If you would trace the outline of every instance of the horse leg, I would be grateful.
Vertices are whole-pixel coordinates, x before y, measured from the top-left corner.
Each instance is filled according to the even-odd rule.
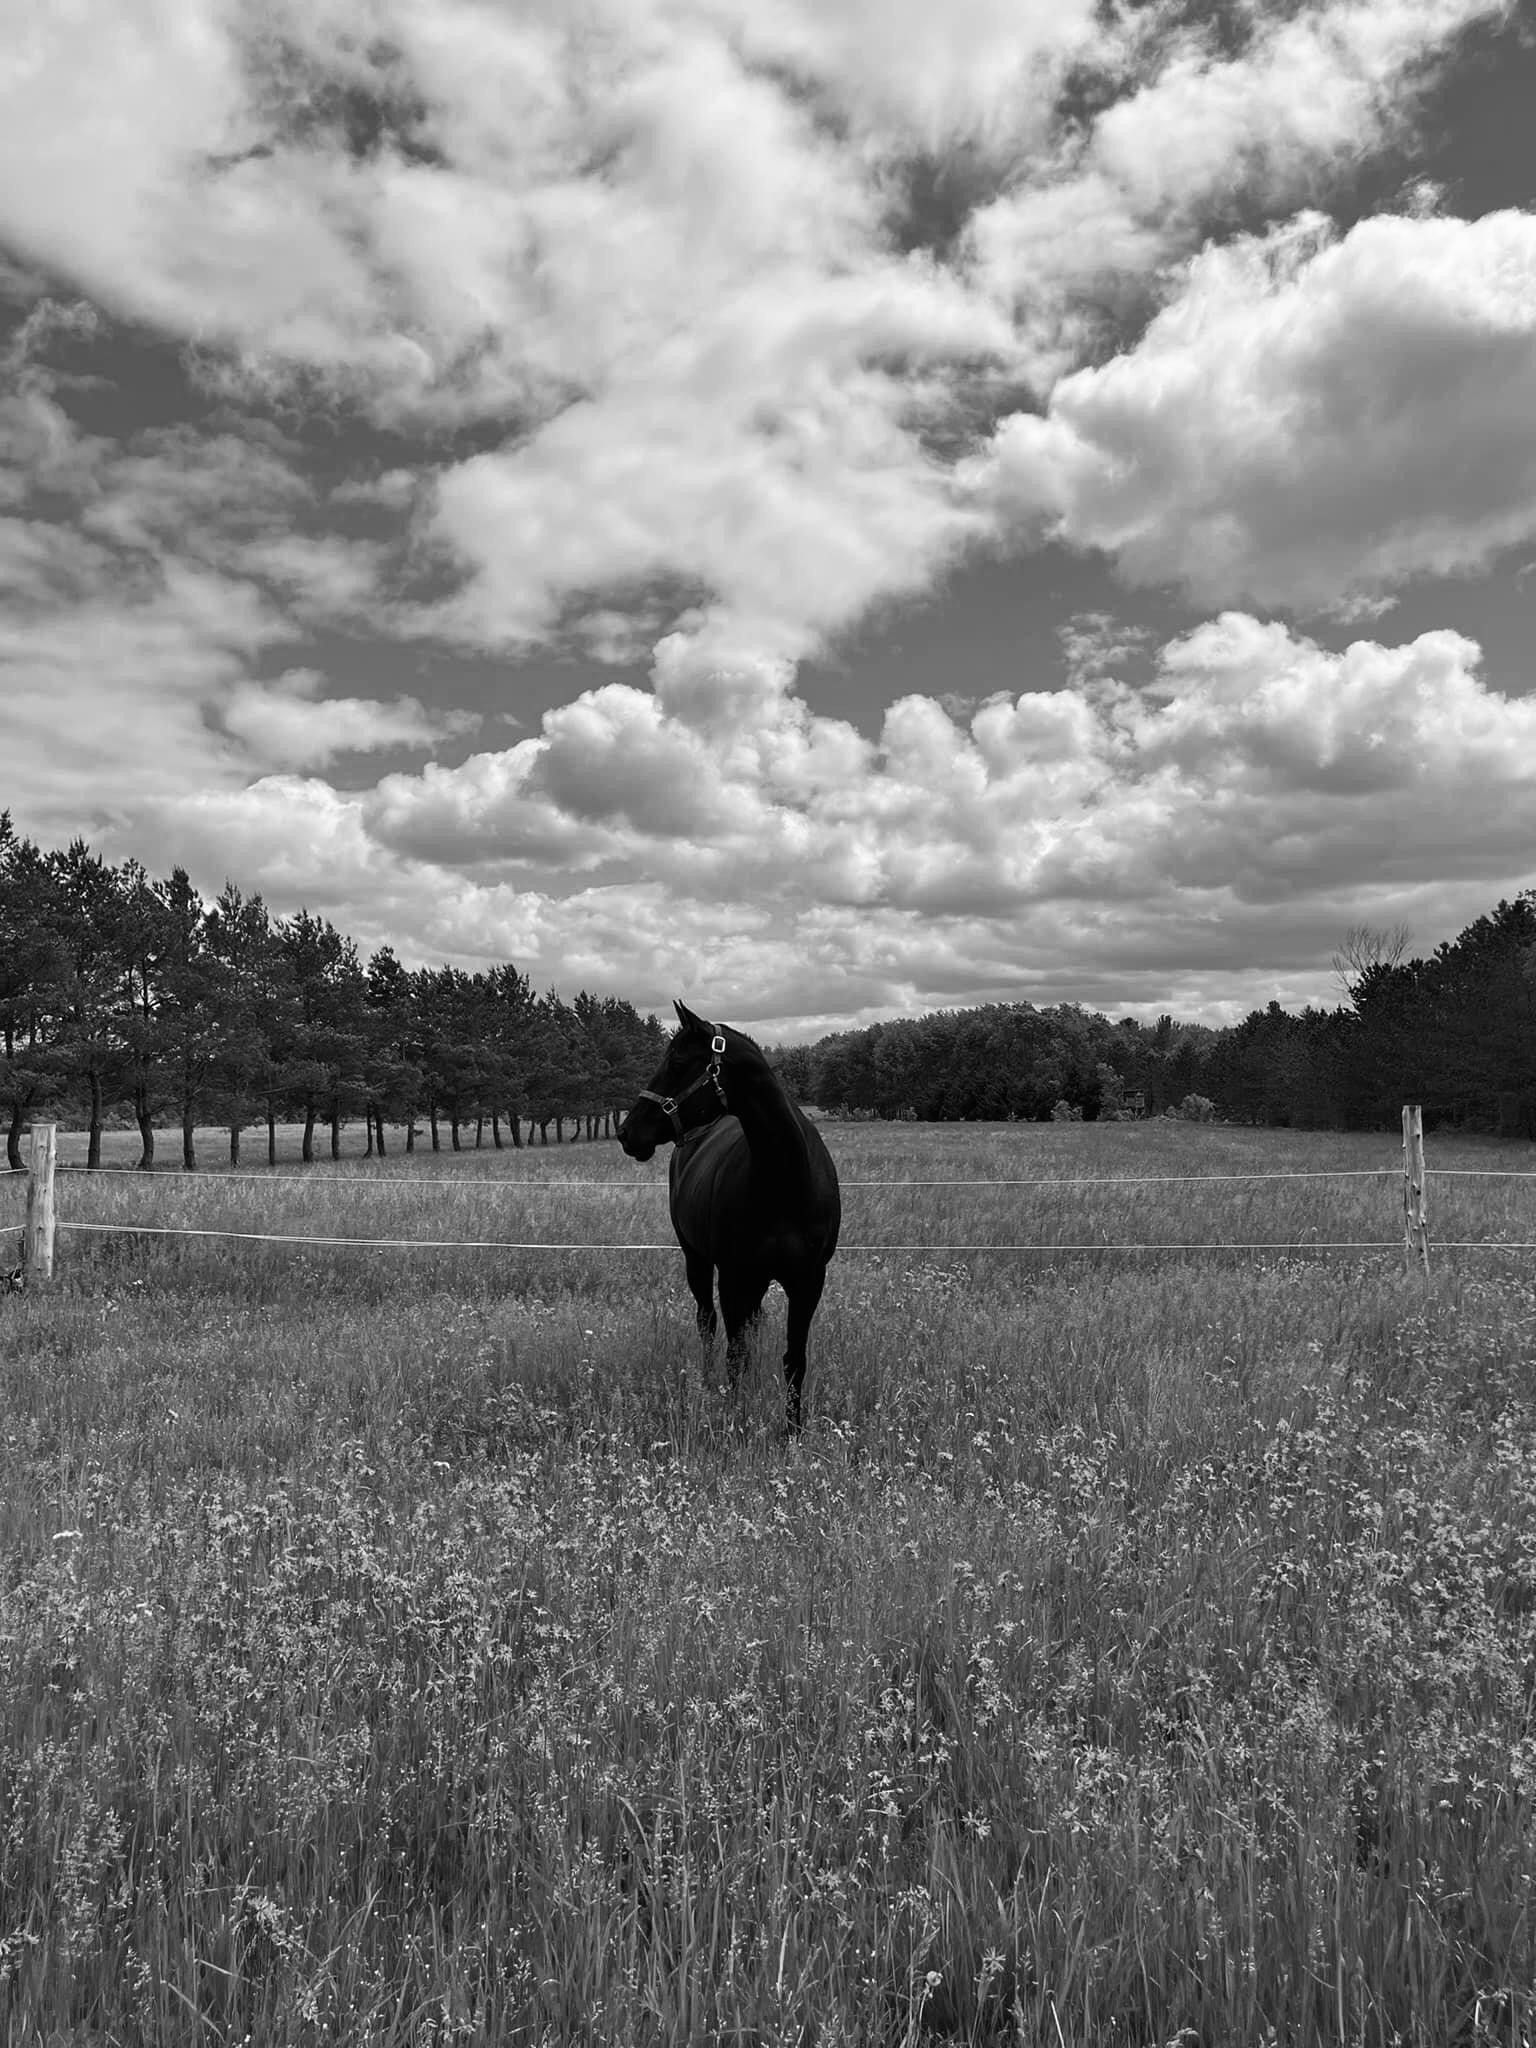
[[[787,1321],[787,1344],[784,1360],[786,1387],[786,1417],[789,1430],[798,1434],[802,1421],[802,1393],[807,1364],[807,1343],[810,1326],[821,1298],[825,1281],[825,1266],[815,1266],[801,1273],[785,1289],[788,1304]]]
[[[718,1327],[714,1301],[714,1270],[712,1261],[707,1255],[690,1251],[685,1248],[685,1266],[687,1283],[696,1303],[696,1321],[701,1340],[707,1349],[712,1343]]]
[[[729,1383],[734,1387],[739,1379],[742,1363],[751,1329],[761,1310],[769,1283],[769,1276],[752,1273],[726,1273],[723,1269],[720,1276],[721,1309],[725,1321],[727,1337],[727,1373]]]

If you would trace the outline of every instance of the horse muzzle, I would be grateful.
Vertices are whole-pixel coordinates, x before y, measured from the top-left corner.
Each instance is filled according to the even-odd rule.
[[[639,1162],[644,1163],[653,1157],[657,1148],[657,1139],[636,1129],[633,1115],[626,1119],[619,1132],[620,1147],[626,1155]]]

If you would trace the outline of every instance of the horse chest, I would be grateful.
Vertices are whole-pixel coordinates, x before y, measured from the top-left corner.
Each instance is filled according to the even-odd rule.
[[[708,1252],[717,1261],[749,1256],[776,1263],[781,1256],[792,1256],[803,1250],[803,1202],[796,1202],[793,1191],[780,1188],[771,1177],[755,1171],[744,1148],[723,1147],[712,1153],[704,1151],[681,1161],[671,1183],[670,1206],[673,1224],[682,1242]]]

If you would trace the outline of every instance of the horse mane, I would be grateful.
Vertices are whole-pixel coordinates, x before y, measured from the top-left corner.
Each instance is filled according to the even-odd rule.
[[[777,1078],[777,1073],[760,1043],[738,1027],[696,1018],[690,1014],[690,1021],[680,1021],[673,1033],[673,1043],[691,1039],[700,1039],[707,1045],[709,1036],[716,1031],[728,1036],[735,1045],[750,1051],[765,1070]]]
[[[735,1069],[743,1085],[757,1092],[769,1090],[776,1094],[791,1111],[797,1108],[795,1097],[761,1045],[748,1034],[734,1026],[718,1025],[712,1028],[727,1036],[728,1054],[736,1054]],[[702,1043],[707,1049],[708,1037],[706,1033]]]
[[[760,1061],[771,1069],[771,1065],[762,1046],[748,1034],[734,1026],[720,1025],[716,1027],[722,1034],[728,1034],[737,1045],[744,1047],[757,1056]],[[694,1027],[680,1027],[679,1035],[683,1035],[683,1031]]]

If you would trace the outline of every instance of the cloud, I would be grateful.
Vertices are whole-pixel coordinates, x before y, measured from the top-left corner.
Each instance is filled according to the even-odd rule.
[[[1156,857],[1171,879],[1258,902],[1354,877],[1362,891],[1442,884],[1477,876],[1500,888],[1532,866],[1519,817],[1536,792],[1536,696],[1504,696],[1483,682],[1477,645],[1453,631],[1430,632],[1400,647],[1361,640],[1335,655],[1273,623],[1229,613],[1165,648],[1159,689],[1130,708],[1125,723],[1142,776],[1180,793],[1188,823],[1176,844],[1160,835]]]
[[[706,591],[710,616],[752,622],[757,654],[802,656],[881,597],[918,588],[984,534],[981,520],[950,497],[945,476],[905,418],[913,396],[904,377],[860,363],[887,348],[905,354],[1003,352],[1007,332],[991,311],[969,306],[924,265],[912,263],[861,286],[766,276],[728,310],[675,337],[664,362],[637,367],[602,393],[575,403],[515,446],[474,457],[439,476],[428,533],[457,557],[467,577],[455,597],[423,614],[418,626],[489,645],[529,643],[551,633],[563,603],[597,590],[647,592],[667,582]]]
[[[65,425],[51,469],[33,462],[22,500],[41,486],[78,495],[86,510],[76,525],[36,517],[0,516],[0,692],[6,705],[6,750],[36,829],[61,840],[87,828],[114,834],[154,815],[156,803],[188,786],[230,794],[265,767],[319,767],[343,753],[393,748],[425,751],[479,723],[474,713],[427,709],[409,696],[385,703],[351,697],[321,697],[322,676],[293,669],[274,684],[257,681],[252,668],[298,636],[306,605],[262,550],[283,545],[259,533],[263,490],[283,498],[281,471],[235,464],[251,481],[245,516],[254,538],[219,532],[229,506],[208,480],[225,469],[229,451],[214,443],[180,473],[169,462],[121,463],[104,443],[85,443]],[[305,567],[307,576],[324,574],[334,555],[321,544]],[[0,457],[16,410],[0,404]]]
[[[599,0],[578,26],[555,10],[501,17],[462,0],[423,10],[345,0],[265,8],[259,31],[200,0],[165,19],[102,4],[32,24],[0,96],[0,234],[118,310],[194,345],[204,381],[227,399],[339,406],[397,429],[500,421],[492,446],[414,485],[400,470],[341,490],[416,514],[425,556],[457,567],[457,590],[400,618],[399,629],[515,651],[566,635],[601,655],[632,655],[625,613],[671,602],[657,634],[732,638],[738,677],[816,652],[880,601],[921,591],[997,530],[998,505],[955,484],[953,444],[1002,389],[1054,378],[1104,268],[1154,290],[1156,265],[1192,246],[1239,187],[1278,200],[1392,130],[1438,51],[1494,0],[1322,0],[1220,47],[1181,11],[1154,7],[1124,21],[1082,0],[1044,11],[971,0],[946,8],[840,0]],[[1039,496],[1067,533],[1116,522],[1117,506],[1094,522],[1089,388],[1072,379],[1051,414],[1063,445],[1034,450],[1028,420],[998,445],[1001,495]],[[306,619],[378,607],[383,551],[352,539],[308,546],[266,531],[220,565],[272,580]],[[938,177],[969,164],[954,235],[926,220],[914,174],[926,162]],[[1123,546],[1130,573],[1153,573],[1157,549]],[[1069,111],[1083,79],[1100,98],[1093,113]],[[612,623],[582,634],[587,609]]]
[[[1530,866],[1528,821],[1536,790],[1536,700],[1502,695],[1481,678],[1476,644],[1442,631],[1394,647],[1363,639],[1337,655],[1275,623],[1232,612],[1166,645],[1145,691],[1103,680],[1093,701],[1070,691],[1002,693],[959,720],[928,696],[909,696],[889,708],[878,744],[786,697],[777,724],[731,735],[665,719],[647,693],[611,685],[547,717],[542,736],[452,770],[394,776],[362,809],[386,859],[418,859],[495,881],[502,863],[557,858],[616,903],[646,880],[673,905],[670,946],[700,932],[701,904],[712,906],[708,956],[727,999],[763,996],[760,967],[718,931],[719,919],[814,968],[824,1013],[877,1000],[898,1008],[922,990],[958,1001],[1096,990],[1107,1004],[1168,1005],[1170,985],[1194,987],[1218,959],[1229,982],[1267,1000],[1275,982],[1326,999],[1319,940],[1366,918],[1453,923]],[[667,991],[645,953],[650,926],[618,939],[609,975],[661,1002]],[[562,903],[531,876],[540,947],[564,928]]]
[[[1178,582],[1202,604],[1241,598],[1314,610],[1365,605],[1417,575],[1469,572],[1536,533],[1536,215],[1506,210],[1475,221],[1401,217],[1368,218],[1339,238],[1319,216],[1204,252],[1188,266],[1181,289],[1129,352],[1061,380],[1044,415],[1013,415],[969,475],[1021,520],[1038,522],[1074,546],[1104,548],[1133,580]]]
[[[479,720],[465,713],[429,714],[415,698],[401,697],[389,703],[357,698],[320,698],[325,678],[314,670],[291,669],[269,684],[241,681],[225,697],[221,712],[223,727],[243,744],[260,763],[284,769],[311,769],[324,766],[339,754],[401,748],[424,751],[447,737],[472,730]]]
[[[1057,632],[1073,687],[1092,693],[1098,684],[1140,659],[1151,636],[1146,628],[1132,626],[1103,611],[1074,614]]]
[[[1252,33],[1237,50],[1218,44],[1215,27],[1199,33],[1183,11],[1149,10],[1119,49],[1103,52],[1108,101],[1094,119],[1067,124],[1006,189],[976,209],[966,228],[965,248],[980,276],[1015,305],[1059,370],[1127,294],[1146,297],[1159,265],[1195,249],[1243,200],[1277,213],[1312,195],[1324,174],[1409,131],[1417,97],[1435,78],[1434,60],[1464,28],[1507,11],[1484,0],[1338,0],[1329,4],[1248,17]]]
[[[204,707],[223,690],[242,683],[253,660],[289,634],[284,621],[251,587],[183,562],[157,568],[122,561],[90,539],[40,522],[0,521],[0,693],[6,706],[6,751],[37,827],[62,840],[107,818],[135,816],[155,797],[187,787],[238,779],[228,748],[207,728]]]
[[[90,474],[81,480],[79,520],[82,528],[117,547],[158,555],[165,550],[210,552],[284,530],[311,501],[311,489],[276,436],[228,432],[201,432],[181,426],[146,430],[118,443],[97,435],[80,441],[90,460]]]
[[[891,14],[865,0],[598,6],[585,36],[555,14],[497,20],[462,0],[421,11],[342,0],[267,10],[261,35],[235,34],[210,0],[163,29],[120,8],[49,19],[26,37],[0,124],[0,228],[23,253],[59,265],[108,306],[194,342],[225,395],[332,394],[390,424],[503,417],[506,445],[446,469],[425,518],[426,536],[458,557],[465,587],[416,626],[510,648],[544,640],[572,601],[681,578],[708,604],[770,624],[803,655],[883,598],[923,589],[984,532],[926,441],[1003,379],[1046,373],[1038,345],[1086,282],[1082,255],[1145,280],[1241,182],[1279,193],[1389,130],[1408,78],[1488,0],[1389,0],[1310,7],[1225,52],[1153,9],[1129,28],[1082,1],[1033,15],[991,0]],[[897,247],[912,163],[964,147],[979,164],[967,237],[943,260]],[[374,565],[358,556],[325,578],[316,602],[360,601]],[[1063,123],[1060,96],[1080,74],[1106,85],[1108,102],[1090,119]]]
[[[937,154],[964,144],[1011,158],[1022,148],[1037,146],[1051,123],[1056,94],[1072,63],[1089,58],[1102,61],[1117,39],[1092,0],[1066,0],[1058,7],[1021,9],[1010,0],[955,0],[940,10],[920,0],[718,0],[708,9],[750,61],[787,72],[853,124],[860,138],[903,139],[909,148]]]

